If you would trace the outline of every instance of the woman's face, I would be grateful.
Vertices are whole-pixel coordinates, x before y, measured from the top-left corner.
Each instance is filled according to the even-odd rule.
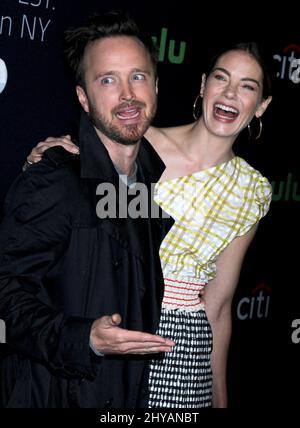
[[[254,116],[260,117],[265,110],[271,99],[266,100],[262,100],[262,94],[263,76],[261,67],[251,55],[243,51],[237,50],[233,50],[225,53],[218,59],[213,69],[207,79],[202,82],[201,95],[203,95],[203,118],[209,131],[215,135],[226,137],[236,137],[248,124]]]

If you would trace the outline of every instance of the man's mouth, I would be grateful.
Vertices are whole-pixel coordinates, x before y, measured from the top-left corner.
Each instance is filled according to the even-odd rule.
[[[121,120],[126,120],[135,119],[139,117],[141,113],[141,109],[138,107],[129,107],[118,110],[115,114],[116,116],[116,117]]]

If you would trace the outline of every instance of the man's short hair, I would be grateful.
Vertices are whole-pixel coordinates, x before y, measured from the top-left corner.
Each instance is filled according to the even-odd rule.
[[[149,55],[156,75],[158,56],[158,51],[151,38],[141,33],[135,21],[129,16],[127,12],[117,11],[111,11],[100,14],[95,14],[90,17],[85,25],[79,27],[66,30],[65,35],[65,52],[69,65],[75,76],[76,83],[84,87],[84,72],[83,59],[85,50],[88,45],[94,41],[110,37],[121,36],[127,36],[134,37],[140,41],[144,46]]]

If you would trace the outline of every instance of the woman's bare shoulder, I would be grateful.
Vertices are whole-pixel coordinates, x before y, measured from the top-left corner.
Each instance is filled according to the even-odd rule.
[[[179,140],[181,141],[183,136],[192,128],[193,124],[189,124],[185,125],[172,127],[166,127],[162,128],[151,126],[146,132],[145,136],[154,147],[156,147],[163,143],[170,142],[170,143],[175,142]]]

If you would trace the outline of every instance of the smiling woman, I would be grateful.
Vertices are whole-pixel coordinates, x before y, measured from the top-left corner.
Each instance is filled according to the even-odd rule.
[[[2,93],[5,88],[7,82],[8,76],[7,68],[5,63],[0,57],[0,93]]]
[[[226,381],[226,363],[231,331],[231,305],[243,259],[249,245],[255,234],[258,222],[268,211],[271,198],[271,187],[267,180],[244,160],[234,154],[232,146],[239,133],[248,126],[254,116],[260,119],[271,101],[270,88],[266,71],[255,43],[244,43],[233,46],[217,55],[202,78],[200,92],[197,98],[202,100],[202,115],[194,114],[196,122],[184,126],[164,129],[150,128],[147,136],[166,164],[166,169],[155,187],[156,191],[155,201],[168,214],[174,218],[175,223],[163,241],[160,250],[160,255],[165,283],[165,287],[160,324],[158,333],[175,341],[177,346],[161,360],[153,360],[150,369],[150,407],[206,407],[212,404],[215,408],[227,406]]]

